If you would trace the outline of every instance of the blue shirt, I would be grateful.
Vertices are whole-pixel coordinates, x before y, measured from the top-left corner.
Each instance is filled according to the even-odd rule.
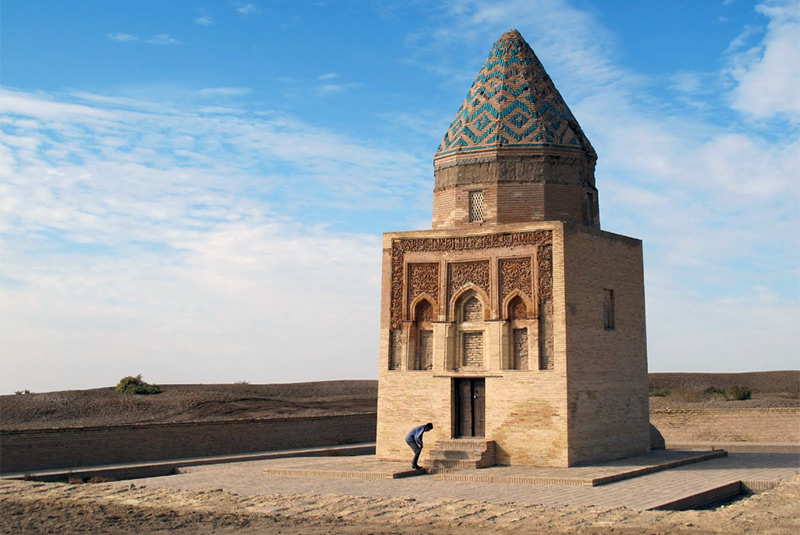
[[[407,434],[406,439],[407,442],[414,442],[421,447],[423,444],[422,436],[426,430],[425,425],[421,425],[414,428]]]

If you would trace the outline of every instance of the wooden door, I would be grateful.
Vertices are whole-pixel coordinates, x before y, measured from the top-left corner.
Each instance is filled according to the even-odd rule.
[[[485,435],[485,379],[457,379],[455,383],[456,419],[456,437],[480,437]]]
[[[472,381],[473,407],[473,436],[477,437],[481,437],[485,436],[485,379],[477,379]]]

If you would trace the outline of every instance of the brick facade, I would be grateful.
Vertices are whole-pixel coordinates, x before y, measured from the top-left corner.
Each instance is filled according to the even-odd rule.
[[[499,463],[562,466],[643,453],[649,450],[647,379],[644,319],[644,295],[641,241],[578,225],[555,221],[466,231],[424,231],[384,234],[383,294],[377,440],[377,454],[384,459],[401,459],[407,456],[404,433],[419,422],[432,421],[437,426],[431,436],[443,440],[455,437],[453,381],[463,377],[486,378],[486,438],[497,443],[496,459]],[[408,265],[439,262],[438,273],[450,275],[437,285],[439,307],[433,320],[433,368],[424,372],[407,365],[390,369],[391,340],[402,336],[409,323],[403,313],[408,307],[394,287],[407,285]],[[617,323],[614,331],[604,329],[604,289],[615,290]],[[503,265],[511,261],[528,267],[529,274],[503,280]],[[526,320],[514,318],[515,302],[531,303]],[[401,345],[399,361],[408,363],[410,347]],[[523,354],[529,365],[520,367]]]

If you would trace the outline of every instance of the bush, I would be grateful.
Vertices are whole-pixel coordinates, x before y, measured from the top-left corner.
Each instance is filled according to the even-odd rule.
[[[752,391],[749,387],[742,385],[736,385],[731,387],[729,391],[729,395],[730,399],[737,400],[746,400],[752,398]]]
[[[710,386],[704,390],[704,394],[706,395],[715,396],[726,396],[726,392],[722,389],[714,386]]]
[[[649,396],[652,397],[666,397],[670,395],[671,393],[671,389],[664,387],[659,388],[653,389],[649,391]]]
[[[115,392],[125,394],[148,395],[161,393],[161,390],[158,386],[149,384],[142,380],[142,374],[137,375],[125,377],[121,379],[115,389]]]

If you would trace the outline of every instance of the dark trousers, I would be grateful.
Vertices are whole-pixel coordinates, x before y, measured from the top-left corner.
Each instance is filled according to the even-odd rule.
[[[416,442],[412,440],[408,440],[407,443],[412,450],[413,450],[415,454],[412,462],[412,466],[417,467],[418,460],[422,449]]]

